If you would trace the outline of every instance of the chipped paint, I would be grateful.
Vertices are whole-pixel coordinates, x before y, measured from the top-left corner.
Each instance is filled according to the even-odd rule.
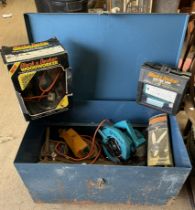
[[[61,176],[65,175],[65,171],[68,169],[71,169],[71,167],[67,166],[63,166],[59,168],[57,168],[55,169],[55,173],[60,176]]]
[[[37,141],[35,142],[34,130],[40,129],[41,133],[41,128],[35,126],[37,129],[32,128],[31,132],[32,136],[27,139],[23,140],[23,145],[18,153],[15,163],[15,165],[32,197],[36,201],[50,203],[61,203],[65,202],[70,203],[101,203],[124,204],[129,203],[133,205],[138,204],[151,205],[162,205],[167,203],[171,199],[177,196],[191,170],[190,165],[187,160],[184,149],[183,140],[178,138],[174,138],[174,143],[177,147],[174,147],[176,156],[174,156],[175,164],[179,161],[179,165],[175,167],[153,167],[139,166],[97,165],[99,164],[89,165],[56,163],[48,164],[29,162],[32,154],[32,160],[35,161],[35,154],[38,154],[36,149],[40,149],[40,145],[37,145]],[[32,147],[35,151],[31,154],[29,150],[29,142],[32,144],[30,150]],[[105,184],[101,179],[105,179]]]
[[[162,184],[163,185],[167,186],[166,191],[167,194],[173,194],[178,191],[176,185],[177,187],[178,183],[182,182],[183,178],[182,174],[181,176],[176,176],[172,174],[168,174],[170,173],[167,171],[163,171],[162,174],[159,185],[158,184],[158,188],[161,188]]]

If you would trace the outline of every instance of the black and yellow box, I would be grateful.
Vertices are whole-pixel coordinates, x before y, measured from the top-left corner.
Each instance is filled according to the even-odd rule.
[[[18,99],[23,113],[26,120],[31,120],[54,114],[60,112],[64,111],[68,109],[69,101],[69,97],[71,94],[70,86],[71,76],[71,72],[69,66],[68,57],[68,53],[62,46],[56,38],[53,38],[46,41],[24,45],[17,46],[13,47],[2,47],[2,54],[4,62],[7,64],[10,76],[12,80],[16,93]]]

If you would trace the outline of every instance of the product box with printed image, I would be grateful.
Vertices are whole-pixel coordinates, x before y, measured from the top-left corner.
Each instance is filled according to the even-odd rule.
[[[147,165],[150,166],[170,166],[170,167],[174,165],[173,160],[173,156],[171,150],[171,144],[169,123],[168,119],[168,115],[164,114],[160,114],[158,115],[153,117],[149,119],[148,136],[148,147],[147,152],[148,150],[147,159]]]
[[[64,49],[56,38],[53,38],[46,41],[12,47],[2,47],[2,54],[4,62],[7,64],[9,73],[13,83],[16,93],[18,99],[23,113],[26,120],[31,120],[60,112],[68,109],[70,92],[70,84],[71,74],[69,69],[68,56],[67,51]]]
[[[190,73],[182,72],[177,69],[170,66],[152,63],[147,62],[142,65],[141,68],[139,79],[137,95],[137,102],[140,104],[171,114],[176,114],[179,110],[188,82],[190,78]]]

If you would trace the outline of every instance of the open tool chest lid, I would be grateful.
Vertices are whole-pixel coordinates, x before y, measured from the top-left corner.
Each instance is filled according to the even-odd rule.
[[[148,123],[148,118],[157,112],[137,104],[135,100],[136,96],[140,66],[146,61],[167,63],[175,66],[178,62],[184,37],[188,19],[187,15],[141,14],[102,15],[92,14],[26,14],[25,17],[29,38],[31,42],[41,41],[56,36],[68,51],[70,64],[73,70],[73,105],[70,110],[51,117],[44,118],[30,122],[19,149],[14,163],[16,168],[34,201],[38,202],[55,203],[77,202],[81,204],[91,202],[121,204],[165,204],[176,196],[181,189],[191,170],[191,164],[175,117],[170,115],[170,131],[175,167],[153,167],[126,165],[116,165],[68,163],[45,163],[39,162],[40,152],[45,140],[45,133],[48,126],[80,128],[82,131],[89,130],[89,126],[96,126],[100,121],[106,118],[116,121],[129,120],[133,123]]]
[[[157,112],[153,110],[136,104],[136,97],[139,74],[141,65],[146,61],[155,62],[177,66],[180,55],[188,21],[188,15],[184,14],[101,14],[49,14],[31,13],[25,15],[25,19],[29,40],[31,42],[39,42],[53,37],[57,37],[64,47],[68,50],[70,63],[73,73],[73,107],[67,112],[41,120],[49,120],[56,121],[63,120],[71,122],[97,122],[105,118],[110,118],[114,120],[126,119],[130,116],[131,120],[138,122],[147,122],[147,119]]]

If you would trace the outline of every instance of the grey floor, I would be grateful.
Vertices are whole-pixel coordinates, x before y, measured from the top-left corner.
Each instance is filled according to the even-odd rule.
[[[185,186],[177,197],[170,205],[158,207],[146,206],[115,205],[99,204],[83,204],[83,205],[63,203],[64,204],[52,204],[34,203],[29,194],[22,181],[14,168],[13,161],[27,125],[20,111],[17,101],[9,76],[3,63],[0,59],[0,133],[0,210],[42,210],[83,209],[87,210],[90,209],[94,210],[99,209],[106,210],[110,209],[115,210],[123,210],[127,209],[138,210],[162,210],[166,209],[171,210],[188,210],[192,209]],[[27,38],[22,14],[25,12],[31,12],[35,11],[35,6],[33,0],[24,1],[20,0],[7,0],[8,4],[5,8],[0,5],[0,49],[2,45],[14,45],[27,43]],[[12,13],[12,17],[6,19],[1,16],[6,13]],[[179,118],[182,119],[183,115]]]

